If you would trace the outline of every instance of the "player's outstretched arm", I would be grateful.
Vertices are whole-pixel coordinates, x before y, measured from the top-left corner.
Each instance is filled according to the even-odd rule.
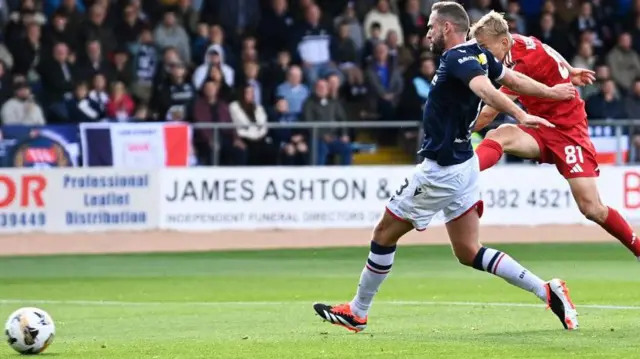
[[[571,83],[560,84],[550,88],[544,84],[540,83],[521,73],[505,68],[505,75],[498,82],[515,92],[520,94],[542,98],[548,98],[558,100],[565,100],[574,98],[576,94],[575,89]]]
[[[473,131],[476,132],[481,130],[492,122],[493,122],[499,113],[500,112],[490,106],[486,105],[485,104],[479,114]]]
[[[488,125],[494,121],[497,116],[500,112],[490,106],[486,105],[485,104],[479,114],[473,131],[476,132],[481,130]],[[514,101],[519,97],[509,94],[505,94],[510,100]]]
[[[479,75],[472,78],[469,83],[470,89],[487,104],[500,112],[505,112],[513,117],[522,124],[527,126],[536,127],[540,125],[550,127],[554,127],[554,125],[544,119],[528,114],[513,102],[509,97],[497,90],[486,76]]]

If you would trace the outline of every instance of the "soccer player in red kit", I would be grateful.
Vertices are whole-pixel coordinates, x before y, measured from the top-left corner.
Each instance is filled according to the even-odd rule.
[[[476,150],[481,171],[494,166],[499,160],[504,152],[523,158],[534,159],[541,163],[555,164],[560,174],[567,179],[574,198],[581,212],[588,219],[598,224],[628,248],[640,260],[640,243],[631,227],[616,209],[605,206],[601,201],[596,182],[599,172],[595,149],[589,137],[584,101],[578,96],[569,100],[552,102],[545,99],[522,96],[503,87],[500,90],[514,100],[518,99],[525,107],[529,113],[546,119],[556,126],[533,128],[517,125],[506,124],[488,132],[484,139]],[[595,75],[592,71],[574,68],[560,55],[553,49],[534,38],[509,33],[507,23],[501,15],[495,12],[491,12],[480,19],[470,30],[470,35],[476,39],[480,45],[488,49],[497,59],[501,59],[505,65],[548,86],[571,82],[578,87],[592,83]],[[486,126],[497,116],[498,112],[489,106],[484,106],[478,117],[475,128],[476,131]]]

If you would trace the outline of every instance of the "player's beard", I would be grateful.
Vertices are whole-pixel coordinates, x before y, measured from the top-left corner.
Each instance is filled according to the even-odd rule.
[[[437,55],[441,55],[444,51],[445,45],[444,39],[444,35],[441,31],[437,36],[433,37],[430,47],[431,52]]]

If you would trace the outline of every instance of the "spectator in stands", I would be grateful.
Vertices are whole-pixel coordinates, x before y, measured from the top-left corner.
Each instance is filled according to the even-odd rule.
[[[224,55],[225,53],[221,47],[217,45],[212,45],[207,51],[204,63],[197,68],[193,75],[192,80],[193,84],[196,89],[199,89],[209,73],[211,67],[218,67],[222,72],[225,82],[228,86],[233,87],[235,82],[235,71],[228,65],[224,63]]]
[[[209,45],[209,26],[205,23],[199,23],[197,27],[197,31],[192,40],[191,47],[192,58],[195,65],[200,64],[200,59],[205,59],[206,50]]]
[[[625,32],[620,34],[618,38],[618,43],[616,47],[610,51],[607,57],[607,63],[611,71],[612,78],[619,87],[625,92],[631,89],[631,86],[635,78],[640,76],[640,58],[638,54],[634,52],[631,46],[631,35]]]
[[[69,24],[69,20],[67,16],[64,12],[56,11],[53,16],[53,18],[50,22],[44,29],[43,44],[45,48],[42,52],[47,53],[51,53],[54,45],[61,42],[66,44],[71,48],[76,48],[77,44],[78,35]]]
[[[199,163],[205,165],[213,165],[213,146],[217,145],[220,149],[220,164],[226,164],[245,165],[247,161],[246,152],[246,145],[239,137],[235,129],[224,129],[219,131],[219,144],[213,144],[213,131],[205,129],[194,129],[194,144],[197,154]],[[232,122],[228,104],[218,97],[219,84],[211,80],[206,80],[202,86],[201,94],[195,101],[193,108],[193,114],[192,118],[195,123],[230,123]]]
[[[268,96],[264,102],[273,103],[276,97],[277,87],[286,80],[288,70],[291,64],[291,56],[287,50],[281,50],[278,54],[276,58],[267,65],[263,82],[263,86],[265,90],[265,94]]]
[[[186,78],[186,66],[180,62],[169,63],[170,73],[170,78],[160,88],[155,98],[156,100],[154,106],[159,119],[170,121],[178,120],[175,116],[182,116],[178,119],[183,120],[186,115],[190,114],[189,110],[195,97],[195,91],[193,87]]]
[[[127,122],[134,115],[135,105],[134,100],[128,95],[125,84],[119,81],[112,83],[111,90],[106,108],[106,116],[110,119],[119,122]]]
[[[632,90],[626,97],[624,101],[625,112],[628,117],[632,119],[640,119],[640,78],[635,78],[633,85]]]
[[[563,34],[562,30],[556,27],[554,16],[550,13],[544,13],[541,17],[539,25],[539,32],[533,34],[539,39],[559,52],[563,57],[568,58],[570,51],[570,45],[565,34]]]
[[[115,27],[114,34],[119,44],[128,46],[135,43],[138,40],[141,33],[147,25],[145,23],[139,16],[138,9],[132,5],[128,5],[124,7],[123,18],[119,20],[118,24]]]
[[[247,84],[242,89],[238,100],[230,104],[229,108],[232,120],[236,127],[238,135],[246,146],[247,156],[247,165],[251,166],[270,165],[275,165],[277,158],[277,150],[271,139],[268,135],[268,130],[266,125],[268,120],[266,112],[262,106],[258,105],[255,101],[254,88]]]
[[[236,57],[232,48],[230,47],[225,39],[224,31],[220,25],[214,25],[209,28],[209,41],[206,50],[208,50],[212,48],[216,48],[220,55],[223,63],[228,65],[233,68],[237,65]],[[199,57],[196,61],[200,61]]]
[[[164,49],[161,62],[159,64],[153,80],[153,85],[154,93],[158,91],[160,87],[169,82],[171,76],[171,72],[173,68],[173,64],[180,63],[184,63],[180,57],[176,48],[172,47],[169,47]]]
[[[2,125],[14,125],[37,126],[46,125],[43,112],[41,108],[32,96],[29,85],[23,81],[19,81],[14,86],[14,97],[3,103],[0,113],[2,120]]]
[[[581,95],[583,99],[587,99],[592,96],[600,92],[600,89],[605,81],[611,78],[610,71],[609,67],[605,64],[598,64],[595,69],[595,75],[596,81],[592,84],[586,86],[581,89]]]
[[[576,54],[571,62],[572,67],[583,68],[593,70],[595,67],[596,58],[593,53],[593,49],[590,43],[586,42],[581,42],[578,48],[578,53]]]
[[[420,11],[420,7],[419,0],[407,0],[403,11],[400,18],[403,33],[406,38],[410,34],[420,34],[422,35],[426,34],[427,23],[428,21]]]
[[[140,101],[145,104],[148,104],[151,98],[154,80],[159,63],[158,53],[153,43],[152,35],[150,30],[145,28],[141,32],[138,42],[129,49],[133,55],[133,75],[132,94]]]
[[[83,44],[95,39],[100,43],[100,47],[103,53],[109,53],[115,49],[117,44],[117,41],[113,32],[109,24],[105,20],[107,14],[105,7],[98,3],[96,3],[90,8],[88,20],[82,25],[80,36],[80,43]]]
[[[346,6],[344,10],[343,14],[335,18],[334,22],[334,26],[337,30],[342,24],[346,24],[348,31],[348,35],[354,43],[357,53],[361,53],[364,47],[364,41],[365,41],[363,28],[362,25],[356,16],[355,5],[353,1],[349,1]]]
[[[309,85],[315,83],[320,77],[324,77],[334,70],[332,63],[330,48],[331,44],[331,32],[320,23],[320,10],[317,5],[312,5],[305,11],[305,21],[297,26],[292,42],[294,50],[302,65],[306,81]]]
[[[308,164],[308,147],[305,137],[308,131],[301,129],[281,128],[283,129],[274,129],[272,132],[276,146],[279,146],[281,154],[281,163],[288,166],[295,165],[304,165]],[[287,101],[283,98],[278,98],[276,103],[271,122],[279,123],[283,124],[294,123],[298,121],[298,116],[293,115],[289,110]]]
[[[86,10],[82,1],[72,0],[47,0],[45,3],[45,10],[49,16],[55,9],[55,13],[68,19],[68,27],[72,33],[77,34],[85,18],[85,10]]]
[[[80,82],[75,87],[74,94],[72,98],[66,101],[67,112],[68,116],[67,121],[75,123],[94,122],[101,121],[104,117],[104,113],[101,109],[98,103],[93,100],[89,97],[89,90],[87,84],[84,82]]]
[[[373,59],[368,65],[366,73],[366,77],[372,104],[376,111],[380,116],[380,121],[394,121],[396,108],[399,102],[404,86],[402,76],[398,68],[393,66],[389,60],[388,47],[382,43],[376,46]],[[386,129],[380,132],[382,141],[387,142],[392,141],[392,137],[396,135],[396,131]]]
[[[256,44],[257,43],[255,38],[251,36],[248,36],[243,39],[242,44],[242,48],[240,58],[241,63],[251,62],[255,62],[257,63],[261,61],[258,55]]]
[[[129,61],[129,53],[126,49],[122,47],[117,47],[113,55],[113,63],[110,63],[109,71],[107,72],[111,74],[113,81],[118,81],[124,83],[127,87],[131,85],[133,81],[133,74],[131,65]]]
[[[578,53],[576,54],[571,62],[571,66],[578,68],[583,68],[593,70],[596,62],[596,58],[593,54],[593,50],[591,44],[587,42],[582,42],[578,49]],[[578,87],[577,89],[581,96],[585,96],[586,87]]]
[[[8,70],[12,70],[14,66],[14,60],[12,52],[10,51],[8,47],[1,43],[0,44],[0,61],[3,61]],[[40,25],[35,24],[39,29]]]
[[[257,106],[261,106],[263,97],[263,90],[261,82],[258,78],[259,74],[259,65],[255,62],[251,61],[249,62],[245,62],[243,66],[243,81],[249,86],[253,87],[253,97],[254,101]]]
[[[399,38],[398,43],[402,45],[403,43],[403,37],[402,28],[398,16],[393,13],[390,9],[389,0],[377,0],[376,7],[370,10],[367,14],[364,21],[364,27],[366,32],[366,36],[368,39],[372,37],[371,29],[371,25],[375,22],[379,23],[381,27],[381,32],[380,37],[383,39],[387,37],[388,32],[393,30],[397,32]]]
[[[602,82],[601,92],[588,98],[586,102],[586,110],[589,119],[597,120],[608,119],[623,119],[627,117],[625,110],[624,104],[617,92],[614,81],[610,79]]]
[[[424,56],[420,61],[419,68],[407,77],[405,82],[403,95],[399,105],[399,113],[402,118],[419,122],[421,119],[423,108],[425,104],[432,87],[431,83],[435,74],[436,67],[433,58]]]
[[[384,43],[384,39],[380,36],[382,36],[382,29],[380,24],[376,22],[371,24],[370,32],[371,36],[366,40],[363,52],[363,62],[366,63],[371,61],[374,51],[375,47],[380,43]]]
[[[2,61],[0,59],[0,105],[6,101],[13,96],[13,84],[20,79],[18,73],[14,76],[10,73]]]
[[[100,42],[96,40],[91,40],[86,45],[86,57],[82,58],[78,61],[78,76],[81,81],[91,81],[94,76],[99,73],[105,74],[109,81],[113,78],[109,72],[111,66],[103,54]]]
[[[406,77],[404,91],[398,107],[398,114],[400,118],[418,123],[422,120],[423,107],[425,104],[432,87],[431,83],[435,74],[436,68],[434,58],[425,56],[420,61],[418,69],[413,71],[413,73]],[[416,128],[408,129],[402,131],[402,139],[401,144],[406,153],[414,155],[417,150],[417,140],[418,132]]]
[[[259,0],[244,0],[242,1],[221,1],[217,2],[217,7],[218,21],[222,26],[226,33],[230,38],[230,42],[234,45],[238,45],[239,41],[237,35],[253,31],[260,22],[261,8]]]
[[[473,5],[468,11],[470,22],[472,24],[478,21],[481,17],[485,15],[491,11],[491,0],[475,0]]]
[[[26,26],[31,23],[36,23],[41,26],[46,23],[46,19],[40,10],[39,4],[38,4],[33,0],[23,0],[20,4],[20,8],[18,11],[11,13],[9,22],[3,32],[3,40],[8,43],[12,43],[23,37]]]
[[[289,112],[295,116],[299,116],[303,110],[303,106],[310,94],[308,87],[302,83],[302,74],[301,69],[297,66],[291,66],[288,72],[287,81],[278,86],[276,92],[276,96],[284,99],[287,103]]]
[[[135,110],[134,114],[129,120],[129,122],[145,122],[150,120],[150,116],[148,107],[145,105],[138,105],[136,109]]]
[[[198,23],[199,18],[199,14],[196,9],[193,8],[191,0],[177,0],[177,4],[176,15],[180,23],[190,36],[192,36],[196,34]]]
[[[270,0],[270,6],[260,20],[257,33],[258,41],[258,46],[259,52],[264,59],[274,59],[281,50],[288,50],[287,44],[283,39],[289,38],[292,28],[294,24],[294,20],[288,9],[287,0]]]
[[[165,11],[162,22],[155,28],[153,36],[156,44],[159,48],[175,47],[177,50],[182,60],[187,64],[191,64],[191,51],[189,45],[190,43],[188,35],[185,30],[177,21],[175,12],[169,9]]]
[[[594,36],[596,37],[596,41],[600,41],[598,33],[600,27],[593,14],[592,3],[585,1],[580,5],[580,9],[577,17],[576,17],[571,25],[571,33],[575,39],[584,31],[589,31],[593,32]]]
[[[346,122],[347,119],[343,109],[338,102],[330,98],[328,84],[326,80],[318,80],[314,89],[314,93],[304,102],[302,120],[308,122]],[[346,128],[318,128],[316,131],[318,138],[316,139],[317,151],[315,162],[316,165],[326,165],[329,156],[339,156],[341,165],[351,165],[353,156],[350,139]]]
[[[101,73],[96,73],[91,80],[91,89],[89,92],[89,98],[95,102],[96,102],[99,107],[101,112],[105,112],[107,105],[109,102],[109,95],[107,91],[108,84],[105,75]]]
[[[41,79],[45,98],[51,112],[48,122],[52,122],[67,121],[68,115],[64,101],[72,98],[74,88],[73,84],[76,79],[75,68],[69,61],[69,50],[67,45],[63,43],[59,43],[53,46],[53,60],[40,62],[38,71]]]
[[[213,80],[218,86],[218,98],[226,102],[227,103],[232,103],[235,99],[235,95],[234,91],[225,81],[222,72],[219,67],[212,66],[209,71],[209,75],[207,80]]]
[[[25,75],[30,83],[35,83],[40,79],[36,69],[43,55],[42,51],[41,30],[40,26],[36,23],[32,23],[27,26],[26,37],[15,43],[10,45],[10,49],[15,59],[15,64],[13,68],[13,73]]]
[[[329,93],[328,97],[339,102],[340,106],[342,106],[344,111],[344,106],[343,102],[344,98],[344,95],[342,91],[342,83],[340,77],[334,74],[328,76],[326,80],[328,85]]]
[[[364,79],[362,71],[359,66],[359,60],[358,51],[354,42],[349,36],[349,26],[346,22],[339,25],[338,36],[336,40],[332,42],[332,57],[338,65],[338,67],[343,73],[354,93],[360,93],[364,88]]]
[[[416,34],[410,34],[406,37],[405,44],[402,46],[412,55],[410,56],[414,59],[419,59],[421,56],[423,52],[420,46],[420,37]],[[413,65],[416,65],[415,61],[414,61]]]
[[[507,7],[505,18],[509,21],[514,23],[512,29],[514,33],[522,34],[526,34],[527,32],[526,20],[521,16],[520,9],[520,4],[518,0],[509,0]]]
[[[398,43],[398,34],[394,31],[390,31],[385,42],[387,46],[389,54],[389,61],[392,66],[398,68],[401,73],[411,66],[415,60],[410,50],[404,46],[400,46]]]

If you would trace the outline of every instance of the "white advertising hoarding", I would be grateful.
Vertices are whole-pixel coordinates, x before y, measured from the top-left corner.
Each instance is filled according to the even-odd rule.
[[[371,228],[382,213],[389,197],[412,171],[412,166],[370,166],[332,167],[199,168],[151,170],[121,170],[110,168],[60,168],[43,170],[7,169],[0,174],[0,233],[39,232],[58,233],[144,230],[161,229],[187,231],[282,229]],[[552,166],[503,166],[484,171],[480,177],[484,208],[483,225],[590,224],[580,213],[573,199],[567,183]],[[631,222],[640,221],[640,167],[602,167],[598,183],[603,203],[619,210]],[[442,217],[436,217],[431,225],[442,225]]]
[[[209,168],[164,170],[161,183],[161,228],[187,231],[196,230],[328,228],[361,228],[372,227],[380,216],[391,193],[397,189],[413,169],[409,166],[355,166],[351,167],[261,168]],[[484,172],[480,176],[482,195],[485,208],[482,224],[497,225],[589,224],[577,208],[566,180],[557,173],[555,167],[547,165],[540,166],[525,165],[497,167]],[[640,168],[626,167],[604,167],[598,181],[603,200],[607,205],[619,209],[628,219],[640,218],[640,181]],[[442,225],[442,219],[438,216],[431,225]]]
[[[76,168],[62,169],[62,168],[43,170],[7,170],[0,177],[0,233],[23,232],[91,232],[121,230],[145,230],[157,228],[159,215],[158,204],[159,185],[156,172],[99,168],[88,169]]]

